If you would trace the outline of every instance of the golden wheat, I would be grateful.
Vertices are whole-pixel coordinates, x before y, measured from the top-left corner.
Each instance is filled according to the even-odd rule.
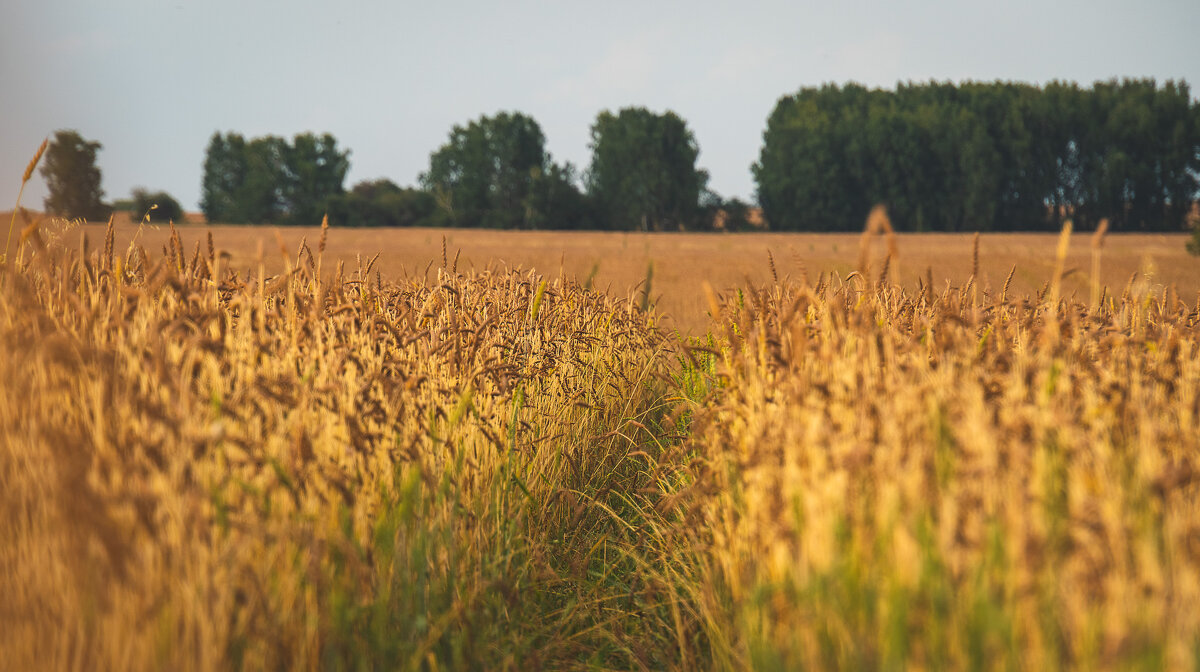
[[[742,290],[747,298],[710,299],[728,344],[721,359],[722,395],[691,439],[702,460],[695,469],[697,516],[691,544],[707,549],[680,590],[719,667],[796,669],[953,668],[1185,668],[1193,663],[1200,630],[1200,492],[1200,305],[1186,306],[1168,291],[1153,295],[1147,283],[1134,283],[1120,301],[1090,306],[1058,296],[1069,225],[1061,235],[1055,274],[1043,300],[1007,300],[1008,280],[999,298],[976,303],[974,283],[913,297],[895,285],[866,286],[838,279],[818,289],[788,284]]]
[[[440,267],[403,280],[387,279],[378,253],[325,274],[327,221],[314,251],[304,238],[237,263],[212,235],[187,246],[175,226],[157,235],[153,254],[133,238],[123,256],[112,220],[95,250],[84,229],[67,222],[29,223],[0,287],[0,534],[0,660],[17,669],[465,668],[538,669],[1184,668],[1200,649],[1200,309],[1136,273],[1119,296],[1097,288],[1102,230],[1093,237],[1092,300],[1085,305],[1064,290],[1071,228],[1064,229],[1047,284],[1038,295],[1012,294],[1015,265],[995,297],[983,274],[979,236],[965,283],[935,285],[931,267],[911,294],[899,285],[898,249],[881,208],[864,227],[857,270],[821,272],[813,285],[797,254],[800,282],[790,282],[768,250],[769,285],[719,291],[701,282],[713,333],[679,345],[662,335],[652,305],[653,264],[636,291],[617,301],[565,278],[487,268],[462,273],[443,236]],[[882,235],[889,249],[873,277],[870,244]]]
[[[537,646],[545,657],[569,659],[598,640],[621,640],[620,627],[604,624],[605,599],[556,620],[574,636],[547,642],[544,624],[525,612],[561,602],[570,558],[620,541],[604,508],[609,492],[648,487],[630,452],[652,455],[644,412],[661,392],[662,340],[648,315],[570,283],[517,272],[458,273],[442,267],[430,281],[384,282],[369,262],[345,277],[321,278],[321,249],[274,277],[218,265],[223,256],[212,243],[188,256],[174,231],[159,258],[133,246],[123,260],[114,255],[111,225],[100,250],[43,240],[0,287],[0,348],[0,434],[0,510],[3,659],[15,669],[202,669],[355,666],[354,660],[405,667],[423,667],[429,657],[511,668],[513,661],[487,643],[511,639],[514,651]]]
[[[6,239],[6,243],[4,259],[9,261],[11,239],[17,213],[21,210],[20,203],[24,188],[31,178],[36,167],[48,146],[48,138],[45,138],[28,164],[23,174],[20,188],[19,189],[16,204],[10,220],[10,227]]]

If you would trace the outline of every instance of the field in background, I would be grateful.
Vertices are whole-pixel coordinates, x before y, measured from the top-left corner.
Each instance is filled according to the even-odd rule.
[[[511,267],[557,276],[560,272],[618,296],[626,296],[643,282],[652,264],[651,294],[659,311],[668,317],[665,325],[693,335],[703,334],[710,327],[701,282],[706,280],[718,290],[771,280],[768,251],[773,255],[779,277],[799,277],[805,268],[814,285],[822,272],[846,276],[857,267],[860,248],[859,234],[540,232],[445,229],[329,229],[326,264],[340,260],[352,268],[361,254],[365,261],[378,252],[377,268],[387,280],[421,275],[441,262],[443,236],[450,262],[457,253],[460,270]],[[1123,289],[1135,271],[1148,273],[1152,284],[1165,288],[1174,284],[1179,295],[1191,301],[1200,291],[1200,261],[1185,252],[1186,234],[1125,234],[1106,237],[1101,268],[1102,283],[1116,291]],[[1053,271],[1058,234],[987,234],[980,236],[979,286],[999,291],[1015,264],[1010,292],[1020,294],[1040,291]],[[968,234],[901,234],[897,236],[899,257],[890,267],[891,277],[912,290],[930,268],[936,286],[964,283],[972,271],[973,236]],[[186,251],[190,254],[198,241],[203,249],[210,231],[234,268],[254,268],[261,241],[267,272],[277,272],[285,266],[275,234],[277,230],[293,260],[301,240],[306,237],[310,245],[319,237],[319,227],[287,228],[214,225],[178,227]],[[1085,300],[1090,290],[1091,236],[1085,233],[1073,236],[1063,286],[1064,296],[1076,292]],[[159,250],[170,235],[168,227],[144,227],[138,240],[151,250]],[[118,249],[124,249],[139,227],[127,225],[116,227]],[[105,226],[95,224],[82,227],[93,240],[101,240]],[[885,253],[879,241],[872,250],[876,266]]]

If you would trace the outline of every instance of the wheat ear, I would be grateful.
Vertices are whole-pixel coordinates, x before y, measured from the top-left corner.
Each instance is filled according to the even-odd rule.
[[[7,237],[4,257],[6,264],[9,258],[9,255],[12,233],[15,223],[16,214],[20,209],[20,203],[24,187],[31,178],[35,168],[48,146],[48,138],[45,138],[24,171],[21,184],[10,222],[10,226]]]

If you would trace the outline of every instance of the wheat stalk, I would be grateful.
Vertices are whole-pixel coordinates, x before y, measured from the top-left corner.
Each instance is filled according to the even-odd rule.
[[[1002,305],[1007,303],[1007,297],[1011,282],[1015,274],[1016,264],[1014,264],[1010,270],[1003,285],[1000,301]]]
[[[28,164],[23,174],[21,185],[19,189],[17,198],[10,221],[10,226],[7,236],[4,258],[6,265],[9,259],[11,239],[17,213],[20,209],[20,203],[24,188],[27,182],[31,179],[36,166],[46,150],[48,146],[48,137],[41,144],[33,157]]]
[[[976,231],[973,237],[972,254],[972,268],[970,277],[977,278],[979,273],[979,261],[980,239],[980,233]]]
[[[1109,218],[1102,218],[1091,240],[1092,253],[1091,258],[1092,263],[1091,274],[1091,306],[1093,310],[1098,309],[1100,304],[1100,282],[1101,258],[1105,237],[1109,227]]]
[[[1064,274],[1066,258],[1068,254],[1073,225],[1071,220],[1067,218],[1064,222],[1059,238],[1056,253],[1055,266],[1050,285],[1050,305],[1057,306],[1061,290],[1061,284]]]

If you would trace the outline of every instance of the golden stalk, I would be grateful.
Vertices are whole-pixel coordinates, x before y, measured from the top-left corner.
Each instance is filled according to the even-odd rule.
[[[17,200],[10,221],[10,227],[8,231],[4,257],[6,265],[9,259],[11,239],[17,213],[20,209],[20,203],[24,187],[29,180],[31,179],[36,166],[40,160],[48,146],[48,137],[41,144],[33,157],[28,164],[23,174],[21,185],[19,189]]]
[[[1065,263],[1069,250],[1070,239],[1073,227],[1072,221],[1068,218],[1064,222],[1059,238],[1056,254],[1055,268],[1052,277],[1049,296],[1051,305],[1056,306],[1060,297],[1061,285],[1065,268]]]
[[[979,272],[979,260],[980,240],[980,236],[979,232],[976,232],[973,237],[972,264],[971,278],[978,278]]]
[[[894,232],[886,210],[886,206],[879,204],[874,206],[868,216],[859,244],[858,274],[867,284],[868,288],[872,286],[871,273],[870,249],[872,238],[877,235],[885,237],[889,263],[894,260],[898,253]]]
[[[1100,301],[1100,280],[1102,248],[1109,225],[1109,219],[1103,217],[1091,239],[1091,306],[1093,310],[1098,310]]]

